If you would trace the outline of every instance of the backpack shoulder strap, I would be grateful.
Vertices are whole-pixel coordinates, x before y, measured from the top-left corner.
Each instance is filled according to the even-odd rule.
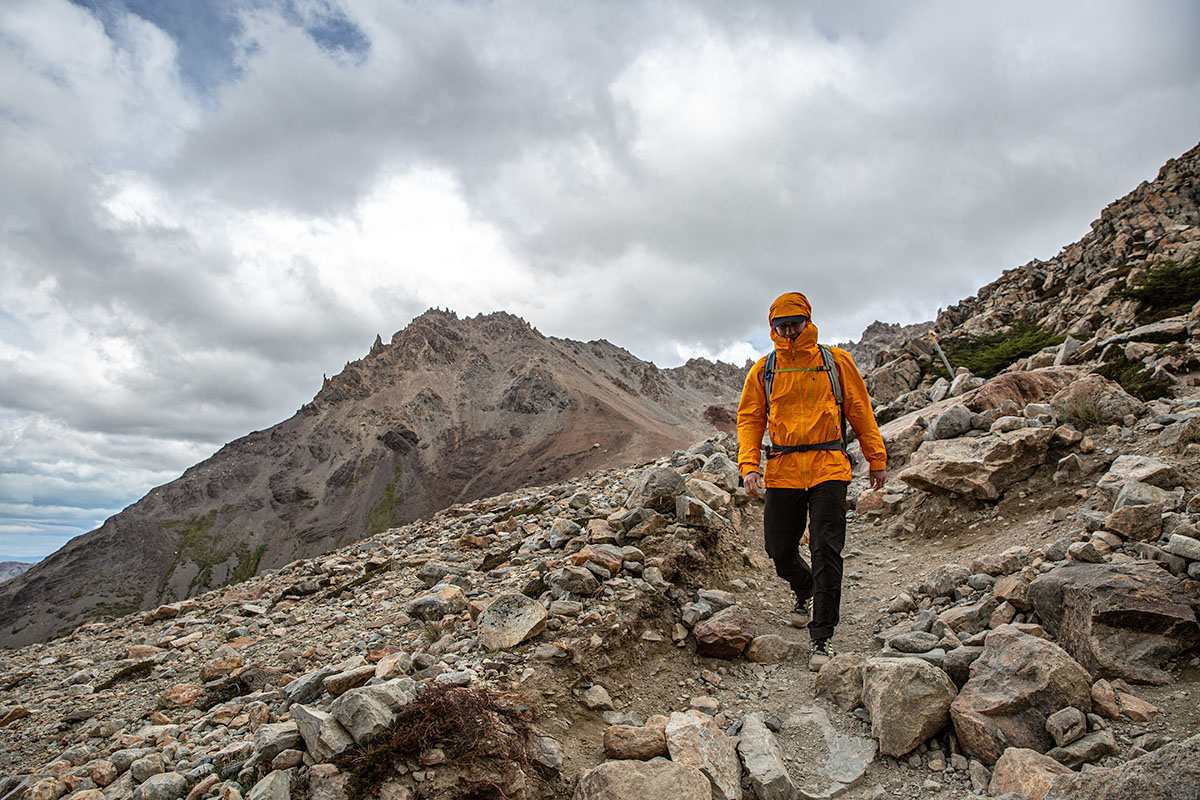
[[[851,439],[846,420],[843,404],[843,395],[840,376],[831,348],[826,345],[818,345],[828,372],[834,399],[838,408],[841,430],[841,436],[844,446],[848,446]]]
[[[775,369],[776,353],[774,349],[767,356],[763,375],[766,415],[769,420],[770,414],[771,394]]]

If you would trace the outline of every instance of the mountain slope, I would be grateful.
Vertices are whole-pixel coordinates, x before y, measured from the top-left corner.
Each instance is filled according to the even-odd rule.
[[[545,337],[518,318],[502,313],[460,320],[453,313],[430,310],[331,379],[290,419],[235,441],[113,517],[96,530],[75,539],[27,573],[0,588],[0,646],[43,640],[90,618],[156,606],[344,545],[456,503],[646,459],[729,427],[744,372],[731,366],[695,360],[680,368],[661,370],[604,341],[584,343]]]

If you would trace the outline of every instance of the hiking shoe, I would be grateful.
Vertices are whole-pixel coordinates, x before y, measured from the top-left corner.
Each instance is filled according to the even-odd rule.
[[[805,600],[799,600],[789,616],[789,624],[794,627],[802,629],[808,627],[812,619],[813,605],[813,600],[811,597]]]
[[[809,665],[810,671],[818,671],[833,658],[834,652],[829,639],[825,639],[812,642],[812,647]]]

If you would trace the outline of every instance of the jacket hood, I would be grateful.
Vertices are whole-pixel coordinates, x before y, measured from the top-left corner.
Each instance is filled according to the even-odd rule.
[[[804,294],[797,292],[788,292],[779,296],[770,306],[768,322],[779,317],[794,316],[804,316],[810,319],[804,330],[794,341],[780,335],[771,327],[770,336],[777,350],[790,351],[794,348],[799,349],[815,349],[818,339],[817,327],[812,323],[811,306]]]

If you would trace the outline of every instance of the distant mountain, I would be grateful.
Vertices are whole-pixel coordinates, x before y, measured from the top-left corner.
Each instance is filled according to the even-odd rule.
[[[0,561],[0,584],[22,574],[29,569],[34,566],[34,562],[8,561]]]
[[[290,419],[237,440],[64,547],[21,576],[0,587],[0,645],[18,645],[55,636],[88,619],[150,608],[341,546],[457,503],[653,458],[733,426],[735,408],[745,374],[741,368],[695,359],[675,369],[660,369],[603,340],[586,343],[546,337],[518,318],[502,312],[463,320],[452,313],[429,310],[385,344],[378,338],[367,357],[349,364]]]

